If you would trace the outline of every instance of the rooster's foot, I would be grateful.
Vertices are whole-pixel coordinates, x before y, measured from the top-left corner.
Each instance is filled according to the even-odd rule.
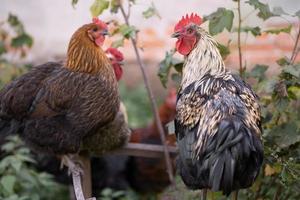
[[[77,158],[76,160],[77,155],[73,155],[69,154],[71,155],[66,155],[62,156],[61,163],[61,169],[63,166],[67,166],[68,168],[68,173],[70,176],[71,172],[73,175],[83,175],[83,171],[82,167],[83,165]]]

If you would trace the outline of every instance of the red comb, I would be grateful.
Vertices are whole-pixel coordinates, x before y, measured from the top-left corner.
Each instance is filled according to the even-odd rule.
[[[101,27],[103,29],[107,29],[107,24],[96,17],[95,17],[92,19],[93,23],[94,23]]]
[[[111,47],[109,48],[104,52],[109,53],[114,56],[114,58],[118,61],[122,61],[124,60],[124,56],[123,55],[118,49]]]
[[[192,13],[189,17],[187,13],[185,18],[184,15],[181,20],[177,23],[174,29],[174,32],[180,31],[182,28],[191,23],[193,23],[197,25],[200,25],[202,22],[201,16],[200,18],[197,14]]]

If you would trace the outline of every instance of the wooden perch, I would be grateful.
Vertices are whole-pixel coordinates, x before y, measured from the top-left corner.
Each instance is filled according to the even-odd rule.
[[[134,156],[139,157],[158,158],[163,158],[164,156],[164,147],[161,145],[148,144],[136,143],[128,143],[127,145],[122,148],[116,150],[111,152],[111,154],[124,155]],[[173,146],[167,146],[167,149],[168,151],[172,156],[177,154],[177,147]]]
[[[136,143],[128,143],[127,145],[122,148],[113,151],[108,154],[117,155],[124,155],[141,157],[154,158],[164,158],[164,147],[161,145],[148,144]],[[73,185],[76,198],[76,200],[95,200],[95,198],[91,198],[85,199],[84,195],[85,196],[90,196],[91,194],[91,179],[89,157],[84,157],[82,154],[80,157],[81,162],[84,164],[84,171],[82,179],[81,180],[81,176],[79,172],[72,172]],[[173,146],[167,146],[168,151],[171,156],[175,156],[176,155],[178,150],[177,147]]]

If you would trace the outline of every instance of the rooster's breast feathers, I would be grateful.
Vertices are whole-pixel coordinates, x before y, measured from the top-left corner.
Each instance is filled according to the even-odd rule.
[[[230,74],[217,78],[216,78],[208,74],[198,81],[194,82],[187,87],[180,90],[178,97],[176,110],[177,112],[175,121],[177,138],[179,139],[179,146],[180,144],[180,140],[185,137],[195,137],[190,141],[197,141],[197,144],[193,144],[196,150],[186,151],[191,153],[188,157],[195,159],[205,147],[208,139],[213,137],[217,133],[220,123],[222,120],[234,117],[241,119],[242,123],[253,131],[258,137],[260,134],[260,113],[256,95],[247,84],[238,77]]]

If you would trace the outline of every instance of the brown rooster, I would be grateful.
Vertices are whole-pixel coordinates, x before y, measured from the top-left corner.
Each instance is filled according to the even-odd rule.
[[[18,133],[26,142],[31,147],[38,152],[59,155],[73,154],[79,152],[82,141],[109,127],[114,123],[119,111],[120,105],[118,86],[116,78],[110,61],[101,47],[105,39],[105,35],[108,33],[106,24],[95,17],[92,23],[84,25],[75,32],[70,40],[65,64],[51,62],[35,67],[29,72],[23,75],[4,87],[0,92],[0,134],[8,133]],[[115,139],[104,133],[102,135],[102,151],[115,148],[124,143],[126,137],[115,135]],[[64,156],[69,165],[72,164],[68,158]]]
[[[261,124],[260,109],[257,96],[253,91],[250,86],[243,81],[240,77],[231,73],[227,70],[214,40],[205,30],[200,27],[202,20],[199,16],[192,14],[193,15],[184,17],[176,24],[173,37],[177,37],[176,48],[179,53],[185,56],[185,60],[183,69],[182,80],[178,94],[176,107],[175,130],[179,150],[178,169],[183,180],[188,187],[192,189],[204,189],[208,188],[214,191],[223,191],[224,194],[229,195],[232,191],[251,186],[258,174],[263,160],[263,148],[261,138]]]

